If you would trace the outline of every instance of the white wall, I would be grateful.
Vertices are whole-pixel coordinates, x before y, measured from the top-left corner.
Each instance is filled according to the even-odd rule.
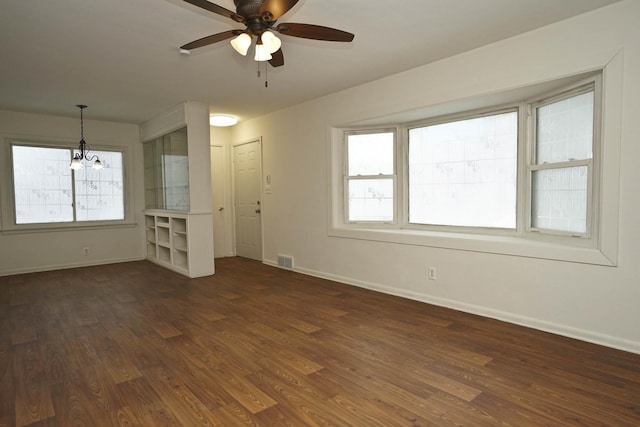
[[[2,146],[0,193],[3,205],[2,228],[0,235],[0,275],[10,274],[142,259],[144,255],[144,237],[138,221],[139,212],[144,208],[142,146],[137,125],[89,120],[85,119],[85,138],[90,146],[99,147],[116,146],[124,148],[125,162],[125,178],[128,184],[128,190],[133,193],[126,208],[130,213],[130,224],[121,226],[84,229],[52,229],[41,231],[9,231],[7,209],[12,209],[9,194],[11,179],[7,145],[10,139],[29,141],[49,141],[75,147],[79,140],[79,118],[72,118],[4,111],[0,111],[0,142]],[[89,255],[83,255],[83,247],[90,247]]]
[[[299,271],[522,324],[640,353],[640,220],[640,192],[636,189],[640,178],[640,121],[636,118],[640,112],[640,2],[628,0],[599,10],[419,68],[347,90],[237,125],[232,131],[235,142],[263,136],[263,173],[272,175],[272,192],[263,196],[264,262],[274,263],[279,253],[293,255]],[[593,70],[621,53],[623,57],[623,92],[620,122],[621,141],[618,265],[614,267],[419,246],[342,238],[328,236],[328,131],[332,125],[373,118],[531,85]],[[437,266],[437,281],[427,281],[426,266]]]

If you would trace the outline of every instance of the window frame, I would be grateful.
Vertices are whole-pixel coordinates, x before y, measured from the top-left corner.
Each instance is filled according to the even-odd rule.
[[[526,183],[528,190],[526,194],[526,216],[525,229],[527,233],[538,233],[543,236],[549,236],[556,239],[579,238],[587,240],[594,240],[594,246],[597,245],[599,212],[598,208],[600,191],[601,155],[602,124],[603,120],[602,111],[602,77],[598,75],[586,81],[580,81],[560,91],[556,91],[527,104],[527,114],[530,119],[531,130],[528,141],[527,154]],[[592,157],[587,159],[571,159],[566,161],[537,164],[538,131],[537,120],[537,111],[541,107],[589,92],[593,92],[593,122]],[[586,224],[584,233],[541,228],[532,225],[533,193],[533,173],[542,170],[554,170],[582,166],[587,166],[587,174]]]
[[[399,190],[398,179],[398,144],[398,133],[396,127],[373,127],[375,128],[351,129],[344,131],[342,144],[343,183],[342,189],[343,197],[343,219],[344,223],[357,226],[398,225],[398,206],[397,199]],[[392,151],[394,157],[392,161],[393,169],[393,174],[365,175],[349,175],[349,165],[348,142],[349,136],[354,135],[382,134],[383,133],[393,133],[393,147]],[[393,217],[391,221],[379,220],[349,220],[349,182],[352,180],[373,180],[375,179],[392,179],[392,184],[394,197],[393,206]]]
[[[520,175],[519,159],[521,151],[521,137],[522,127],[520,102],[500,105],[471,110],[409,122],[401,126],[403,135],[402,148],[404,153],[402,174],[405,185],[403,189],[402,212],[402,227],[408,229],[477,234],[517,235],[519,217],[518,210],[519,185]],[[448,224],[431,224],[411,223],[409,219],[409,188],[410,184],[409,175],[409,133],[411,129],[449,123],[496,115],[511,112],[517,112],[517,119],[516,163],[516,205],[514,209],[516,224],[514,228],[475,226],[464,226]]]
[[[7,192],[4,198],[7,202],[2,206],[2,227],[4,232],[45,231],[59,229],[87,229],[129,225],[133,224],[130,206],[131,183],[128,177],[129,161],[126,147],[113,145],[92,145],[92,151],[102,151],[119,152],[122,157],[123,203],[123,218],[111,220],[96,220],[78,221],[76,216],[75,171],[71,171],[71,181],[73,216],[73,221],[26,223],[18,224],[16,216],[16,200],[14,176],[13,147],[18,146],[68,150],[70,164],[74,151],[78,149],[69,142],[60,142],[47,139],[37,140],[26,138],[14,137],[5,139],[6,169],[5,179],[7,183],[5,187]]]

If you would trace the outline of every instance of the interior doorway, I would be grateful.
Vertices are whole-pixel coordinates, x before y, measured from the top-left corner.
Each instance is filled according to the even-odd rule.
[[[219,258],[234,255],[230,249],[230,228],[227,232],[227,224],[230,219],[231,212],[227,205],[227,194],[225,190],[227,187],[227,181],[225,178],[225,158],[224,147],[211,145],[211,168],[212,172],[211,176],[212,186],[212,210],[214,237],[214,257]]]
[[[261,140],[256,140],[233,147],[234,191],[236,255],[262,261],[261,181]]]

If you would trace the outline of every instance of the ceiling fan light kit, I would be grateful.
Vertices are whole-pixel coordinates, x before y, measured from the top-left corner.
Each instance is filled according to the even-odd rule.
[[[246,25],[244,30],[230,30],[202,38],[180,47],[181,50],[189,50],[209,45],[226,39],[233,38],[230,42],[232,47],[241,55],[246,56],[255,35],[256,43],[254,61],[269,61],[271,66],[276,67],[284,65],[284,58],[281,48],[282,41],[275,35],[274,31],[284,35],[315,40],[342,42],[351,42],[354,38],[353,34],[333,28],[309,24],[297,23],[287,23],[275,25],[278,19],[296,5],[299,0],[234,0],[236,13],[206,0],[183,0],[186,2],[216,14],[229,18],[234,21]]]

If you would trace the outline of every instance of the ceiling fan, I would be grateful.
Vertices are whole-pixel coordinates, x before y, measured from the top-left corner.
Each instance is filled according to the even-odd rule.
[[[332,28],[316,25],[300,23],[280,23],[276,25],[276,21],[296,4],[299,0],[234,0],[236,13],[206,0],[183,0],[188,3],[206,10],[223,16],[245,25],[245,30],[235,29],[208,36],[183,45],[179,48],[187,51],[232,38],[231,44],[238,53],[245,55],[252,43],[254,35],[257,39],[255,61],[267,61],[274,67],[284,66],[284,58],[281,48],[281,41],[274,35],[273,31],[289,36],[317,40],[343,42],[351,42],[354,38],[354,34]]]

